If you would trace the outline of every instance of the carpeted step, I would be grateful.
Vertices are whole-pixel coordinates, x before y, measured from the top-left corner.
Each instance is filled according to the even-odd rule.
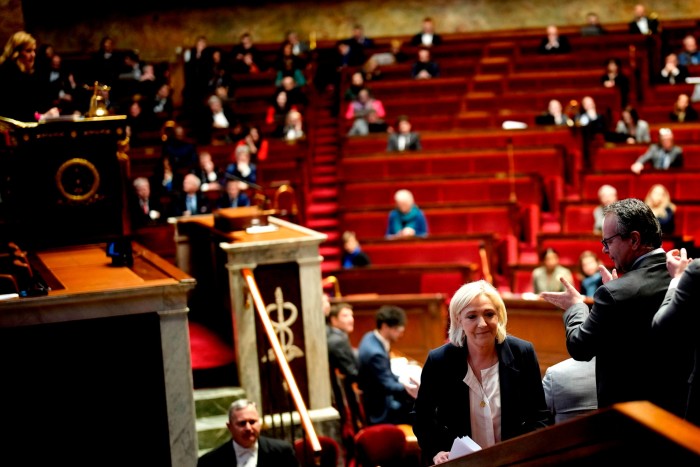
[[[308,207],[308,215],[333,215],[337,214],[338,210],[338,203],[315,203]]]
[[[341,236],[339,232],[336,230],[330,230],[328,231],[320,231],[323,233],[327,235],[327,240],[323,243],[333,244],[337,244],[337,242],[339,242]]]
[[[315,166],[312,170],[312,178],[320,177],[336,175],[337,171],[336,167],[332,165],[323,165],[319,166]]]
[[[337,218],[323,217],[324,218],[309,219],[306,223],[306,227],[314,230],[318,230],[337,229],[339,226],[339,221]]]
[[[325,188],[316,188],[312,189],[310,195],[312,200],[316,201],[319,200],[337,199],[338,195],[338,191],[337,187],[327,187]]]
[[[312,181],[313,186],[330,185],[336,185],[338,184],[338,180],[337,176],[324,176],[320,177],[314,177]]]
[[[331,165],[335,166],[337,158],[335,153],[331,154],[327,153],[320,154],[317,152],[314,156],[314,163],[318,165]]]
[[[339,270],[341,268],[341,264],[339,259],[337,260],[328,260],[324,259],[324,260],[321,264],[321,266],[322,274],[326,274],[335,271]]]

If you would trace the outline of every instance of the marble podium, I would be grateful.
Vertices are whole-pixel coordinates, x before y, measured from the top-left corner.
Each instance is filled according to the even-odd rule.
[[[132,465],[195,466],[197,461],[197,441],[187,318],[187,295],[195,285],[195,280],[140,245],[133,244],[134,262],[132,267],[114,267],[105,252],[105,246],[96,244],[62,248],[37,252],[31,263],[52,289],[47,296],[0,301],[0,424],[5,448],[0,454],[0,465],[11,465],[21,459],[21,465]]]
[[[225,256],[225,260],[214,261],[214,268],[227,275],[228,284],[230,323],[240,386],[245,390],[248,398],[258,403],[266,414],[279,414],[272,403],[289,397],[283,392],[280,376],[251,300],[241,271],[246,268],[252,271],[269,315],[307,408],[314,423],[338,419],[338,412],[332,407],[324,315],[322,311],[321,258],[318,245],[326,239],[325,235],[272,216],[266,217],[263,225],[248,229],[229,231],[223,230],[215,215],[183,217],[174,219],[178,267],[192,274],[200,284],[197,272],[207,268],[196,265],[203,260],[201,253],[208,250],[202,243],[208,244]]]

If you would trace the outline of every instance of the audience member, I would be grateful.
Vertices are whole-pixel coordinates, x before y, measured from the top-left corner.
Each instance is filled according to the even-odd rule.
[[[162,141],[161,150],[161,155],[169,160],[172,170],[181,175],[192,171],[197,165],[197,151],[195,143],[190,140],[183,125],[174,121],[167,121],[163,127],[161,137]]]
[[[135,95],[129,104],[126,113],[126,129],[129,140],[130,147],[137,147],[155,143],[158,140],[148,136],[153,132],[157,133],[159,126],[152,112],[140,95]]]
[[[36,41],[34,37],[22,30],[13,34],[7,42],[0,58],[0,116],[6,117],[25,122],[33,122],[48,117],[55,117],[59,115],[59,108],[51,107],[51,102],[44,102],[46,94],[40,87],[39,78],[34,72],[36,55]]]
[[[661,84],[669,84],[673,85],[678,84],[684,84],[688,75],[688,71],[686,66],[679,65],[678,55],[671,53],[666,56],[664,66],[659,74],[658,81]]]
[[[155,120],[155,122],[160,128],[165,122],[173,119],[175,110],[172,95],[172,87],[167,83],[161,83],[153,97],[152,95],[151,110]]]
[[[292,44],[285,41],[282,45],[275,67],[276,72],[275,83],[277,87],[281,87],[283,78],[287,77],[291,77],[294,79],[295,85],[301,87],[306,84],[306,78],[304,74],[305,65],[302,59],[293,53]]]
[[[308,99],[303,87],[299,84],[293,76],[284,76],[281,81],[277,91],[283,91],[286,93],[287,99],[290,105],[296,107],[298,111],[303,111],[308,103]]]
[[[581,36],[598,36],[602,35],[606,33],[606,31],[600,23],[598,14],[594,12],[589,12],[586,16],[586,21],[585,25],[581,27]]]
[[[435,32],[435,27],[433,19],[430,16],[423,19],[421,31],[413,36],[412,37],[410,43],[411,46],[423,46],[425,47],[438,46],[443,43],[441,35],[440,35]]]
[[[187,49],[183,52],[184,68],[184,73],[183,106],[187,113],[191,116],[195,115],[197,107],[204,101],[208,93],[208,84],[210,65],[210,52],[207,48],[207,40],[205,36],[198,36],[193,47]]]
[[[567,37],[559,34],[557,26],[553,25],[549,25],[546,29],[546,37],[542,38],[541,42],[538,48],[538,52],[541,54],[562,54],[571,52],[571,48]]]
[[[201,180],[195,175],[191,173],[185,175],[182,184],[182,192],[179,199],[177,209],[177,215],[182,216],[187,216],[199,214],[205,214],[210,212],[210,208],[206,198],[201,191]]]
[[[679,391],[669,395],[676,398],[675,405],[680,407],[678,413],[691,423],[700,426],[700,401],[698,391],[700,360],[700,343],[697,332],[699,322],[698,315],[700,292],[700,259],[688,259],[686,249],[673,249],[667,253],[666,265],[672,279],[661,306],[653,318],[652,326],[655,336],[671,344],[668,349],[676,359],[681,360],[679,365],[675,365],[674,374],[669,376],[679,382],[678,387]]]
[[[203,116],[198,133],[198,143],[203,145],[212,144],[230,144],[233,140],[231,132],[237,122],[235,115],[230,106],[224,104],[222,98],[217,95],[211,95],[207,100],[207,109],[206,116]]]
[[[698,48],[696,37],[689,33],[688,35],[684,37],[682,51],[678,55],[678,60],[680,65],[685,66],[689,66],[700,65],[700,51]]]
[[[343,268],[363,267],[370,265],[370,257],[363,251],[359,242],[357,239],[355,232],[349,231],[345,231],[342,236],[343,248],[342,260],[341,263]]]
[[[634,8],[634,16],[631,22],[628,23],[628,28],[630,33],[648,35],[657,34],[659,30],[659,23],[657,13],[652,13],[647,16],[645,6],[641,4],[637,4]]]
[[[198,165],[192,172],[202,181],[200,190],[204,192],[211,191],[218,191],[222,189],[221,182],[222,178],[222,171],[217,168],[210,152],[206,150],[201,150],[198,154]]]
[[[672,168],[682,167],[683,163],[683,152],[682,148],[674,144],[674,137],[670,128],[661,128],[659,131],[659,144],[654,143],[649,146],[648,150],[635,161],[631,167],[632,172],[636,174],[640,174],[644,168],[644,165],[648,162],[652,163],[653,168],[661,170]]]
[[[581,112],[577,117],[576,123],[580,126],[587,127],[589,131],[589,134],[604,133],[607,128],[607,124],[603,115],[600,115],[597,110],[595,100],[590,96],[585,96],[581,101]]]
[[[414,79],[431,79],[439,76],[440,72],[439,66],[431,57],[430,49],[426,47],[422,47],[418,49],[417,61],[412,65],[411,74]]]
[[[144,177],[138,177],[133,180],[133,192],[129,199],[132,227],[137,228],[154,224],[161,220],[163,210],[158,196],[152,196],[150,187],[150,183],[148,179]]]
[[[640,118],[636,109],[631,106],[627,106],[622,110],[620,119],[617,123],[615,131],[618,135],[626,136],[626,143],[631,144],[645,143],[647,144],[651,142],[650,131],[648,122]]]
[[[559,263],[559,255],[554,249],[549,248],[541,254],[541,265],[533,270],[532,279],[534,293],[538,293],[546,291],[565,291],[561,280],[562,276],[570,282],[574,281],[570,270]]]
[[[604,73],[600,78],[600,81],[603,86],[607,88],[615,88],[618,90],[620,97],[620,103],[622,108],[626,107],[629,98],[630,86],[630,79],[621,71],[621,61],[616,58],[611,58],[606,61],[606,69]]]
[[[233,61],[232,68],[235,69],[237,68],[236,62],[242,62],[246,55],[250,55],[251,60],[255,63],[258,63],[260,58],[260,54],[256,46],[254,45],[252,35],[246,31],[240,35],[238,44],[233,46],[231,52],[231,58]]]
[[[365,88],[359,91],[357,99],[349,103],[346,110],[345,115],[346,120],[352,121],[352,126],[348,132],[348,136],[366,135],[369,133],[369,129],[367,117],[371,109],[376,111],[377,118],[383,119],[386,114],[382,101],[371,96],[369,89]]]
[[[363,394],[363,403],[368,424],[372,425],[385,423],[400,424],[410,424],[410,413],[418,388],[418,381],[402,382],[391,370],[390,354],[391,345],[395,343],[403,336],[407,320],[405,311],[401,308],[389,305],[384,305],[376,312],[376,329],[365,334],[361,340],[358,349],[359,365],[358,382]]]
[[[376,109],[372,108],[368,112],[366,117],[367,125],[368,130],[370,134],[375,133],[386,133],[389,131],[389,127],[383,118],[380,118],[378,114]]]
[[[388,65],[398,64],[403,63],[409,60],[408,56],[403,50],[403,42],[398,39],[392,39],[390,43],[390,50],[387,52],[380,52],[372,54],[363,66],[364,75],[366,80],[371,80],[378,79],[381,75],[381,67]]]
[[[580,361],[570,358],[548,367],[542,381],[546,402],[556,424],[597,410],[597,402],[595,368],[595,357],[588,361]]]
[[[602,233],[602,228],[604,216],[604,211],[605,207],[614,202],[618,201],[617,189],[611,185],[607,184],[600,186],[597,193],[599,204],[593,211],[593,233]]]
[[[302,114],[297,109],[292,109],[287,114],[283,131],[284,138],[288,141],[296,141],[305,137]]]
[[[224,189],[217,202],[217,208],[227,208],[246,207],[251,205],[251,202],[247,194],[241,191],[241,185],[240,181],[233,179],[226,179]]]
[[[223,52],[218,48],[212,48],[210,52],[210,59],[208,62],[209,68],[206,77],[207,86],[205,95],[213,94],[217,94],[217,89],[224,88],[228,98],[231,87],[231,77],[223,56]]]
[[[287,115],[291,110],[296,108],[289,103],[288,97],[286,91],[280,89],[275,95],[272,103],[267,108],[266,117],[265,122],[269,132],[272,136],[281,138],[284,137],[284,132],[285,122]]]
[[[579,255],[579,279],[580,285],[579,292],[583,295],[592,298],[596,291],[602,284],[602,276],[599,269],[601,262],[597,255],[593,251],[585,250]]]
[[[542,298],[565,310],[564,321],[569,354],[576,360],[587,361],[596,356],[596,383],[599,408],[608,407],[618,402],[645,400],[657,403],[666,378],[649,377],[649,368],[666,368],[669,358],[655,346],[651,331],[651,322],[663,299],[671,279],[665,265],[665,254],[661,246],[661,231],[657,220],[650,208],[639,199],[627,198],[606,206],[602,237],[603,250],[616,265],[612,273],[601,267],[604,284],[594,294],[594,303],[590,309],[573,285],[565,280],[566,292],[542,292]]]
[[[239,181],[242,190],[246,190],[248,187],[248,183],[256,184],[257,180],[257,168],[255,164],[251,162],[250,151],[249,147],[246,145],[240,145],[235,147],[233,155],[235,160],[227,165],[224,177],[233,178]]]
[[[228,413],[228,420],[226,425],[231,435],[231,440],[204,454],[198,460],[197,467],[213,467],[236,466],[244,467],[255,466],[298,467],[299,463],[296,457],[293,447],[289,442],[260,435],[262,424],[261,417],[255,404],[245,399],[238,399],[231,404]]]
[[[362,57],[362,61],[364,64],[367,51],[375,47],[374,41],[365,35],[363,27],[359,24],[354,24],[352,32],[352,36],[344,41],[352,48],[355,56]]]
[[[38,76],[42,81],[40,86],[45,88],[47,93],[45,104],[57,108],[60,114],[66,115],[81,111],[82,105],[80,101],[80,97],[81,91],[78,87],[74,74],[63,65],[62,57],[59,53],[54,53],[51,58],[48,67],[44,74]]]
[[[569,126],[574,124],[563,111],[562,103],[556,99],[550,99],[547,110],[544,114],[536,116],[536,123],[540,125],[565,125]]]
[[[112,86],[116,83],[121,65],[122,60],[116,52],[114,47],[115,43],[112,37],[106,36],[101,39],[98,50],[92,54],[90,72],[92,78],[90,82],[96,81],[104,85]]]
[[[308,61],[308,54],[311,50],[309,42],[300,40],[296,31],[290,29],[285,36],[285,40],[292,45],[292,53],[299,58],[305,63]]]
[[[247,135],[236,144],[239,145],[247,145],[250,150],[252,160],[256,163],[267,159],[269,150],[269,144],[266,138],[262,137],[259,130],[255,125],[248,128]]]
[[[339,303],[332,306],[328,315],[327,340],[330,369],[333,375],[337,369],[350,383],[356,381],[358,376],[358,359],[355,351],[352,347],[348,336],[353,332],[354,326],[353,307],[347,303]]]
[[[673,234],[675,229],[675,222],[674,218],[676,209],[676,205],[671,200],[670,194],[667,188],[662,184],[653,184],[647,192],[644,202],[649,206],[659,222],[663,234]]]
[[[394,194],[395,208],[389,213],[386,234],[386,238],[419,237],[424,237],[428,235],[428,228],[427,221],[423,212],[416,204],[412,193],[406,189],[400,189]]]
[[[162,155],[156,164],[151,179],[151,190],[153,195],[168,201],[168,205],[166,211],[173,214],[176,210],[173,206],[182,187],[182,182],[183,174],[173,171],[169,156]]]
[[[551,417],[546,405],[538,360],[532,343],[506,334],[507,313],[505,305],[497,290],[484,280],[464,284],[451,298],[449,308],[449,342],[429,353],[421,375],[421,383],[414,409],[415,416],[414,431],[421,449],[425,465],[440,464],[448,461],[451,448],[456,437],[470,436],[480,447],[484,448],[551,424]]]
[[[396,127],[397,127],[396,131],[392,131],[388,136],[387,149],[388,152],[403,151],[409,150],[414,151],[422,149],[419,133],[412,131],[412,126],[408,117],[404,115],[398,117]]]
[[[363,73],[360,71],[355,71],[351,76],[351,80],[350,84],[346,90],[343,97],[344,101],[349,102],[357,99],[360,91],[365,88],[365,79]]]
[[[336,43],[336,68],[337,72],[342,72],[343,69],[349,67],[356,67],[361,66],[364,62],[364,56],[357,53],[357,48],[353,48],[346,42],[341,40]]]
[[[672,110],[669,114],[669,121],[681,123],[685,122],[698,121],[698,112],[693,106],[688,95],[684,93],[679,94]]]

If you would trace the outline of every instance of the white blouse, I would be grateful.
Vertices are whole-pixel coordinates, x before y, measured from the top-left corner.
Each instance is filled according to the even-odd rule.
[[[470,409],[471,417],[471,438],[484,449],[501,441],[501,406],[499,368],[498,362],[491,367],[481,371],[481,384],[475,375],[473,370],[469,364],[467,374],[463,380],[469,388]]]

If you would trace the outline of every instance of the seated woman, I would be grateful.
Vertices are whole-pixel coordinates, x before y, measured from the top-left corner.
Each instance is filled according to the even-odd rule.
[[[506,334],[507,311],[497,289],[483,280],[463,285],[452,297],[449,308],[450,323],[448,335],[449,342],[429,353],[422,371],[420,388],[414,405],[415,421],[413,427],[426,464],[439,464],[450,460],[449,453],[456,438],[469,436],[483,448],[551,424],[551,415],[546,404],[538,361],[533,344]]]
[[[671,202],[670,194],[667,188],[661,184],[655,184],[648,191],[644,201],[652,209],[660,224],[662,233],[667,234],[673,234],[675,227],[674,217],[676,209],[676,205]]]
[[[370,133],[369,123],[367,119],[371,109],[375,111],[377,117],[381,119],[385,118],[386,114],[383,104],[380,100],[373,98],[366,87],[359,91],[357,99],[349,103],[345,115],[346,120],[353,122],[347,136],[360,135],[366,135]]]
[[[564,286],[560,281],[561,276],[571,283],[573,280],[571,271],[567,268],[559,264],[559,255],[554,249],[548,248],[542,255],[541,259],[542,265],[534,269],[532,275],[533,287],[534,293],[538,294],[542,292],[564,292]]]
[[[620,119],[617,123],[615,132],[620,135],[627,135],[626,142],[629,144],[650,143],[651,141],[649,126],[647,121],[640,119],[636,109],[631,106],[627,106],[622,110]]]
[[[684,122],[697,121],[698,119],[698,113],[691,103],[688,95],[684,93],[678,95],[676,102],[674,104],[673,109],[669,114],[670,121],[682,123]]]

